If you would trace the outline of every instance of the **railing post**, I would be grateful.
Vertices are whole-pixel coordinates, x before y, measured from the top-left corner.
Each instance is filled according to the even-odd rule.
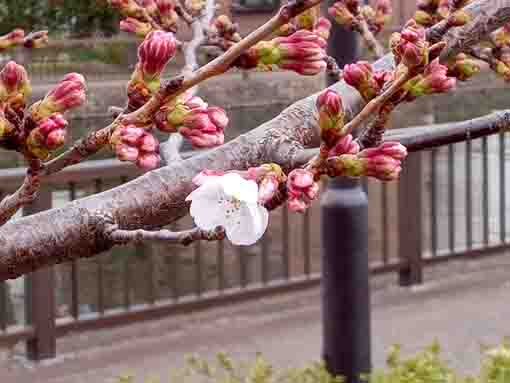
[[[399,274],[399,282],[401,286],[409,286],[423,283],[423,270],[422,245],[423,241],[422,234],[422,179],[423,174],[422,157],[422,153],[418,152],[410,154],[404,165],[399,185],[399,202],[398,206],[399,226],[399,259],[407,263],[406,267],[402,269]]]
[[[322,277],[323,358],[330,373],[345,377],[347,383],[356,383],[361,381],[360,375],[371,371],[370,305],[368,250],[368,202],[366,194],[362,189],[360,181],[344,178],[332,180],[322,199],[321,207]],[[336,59],[340,67],[355,61],[358,55],[358,42],[355,34],[340,27],[334,23],[328,46],[328,54]],[[328,79],[329,84],[334,83],[337,79]]]
[[[33,326],[35,334],[33,338],[27,341],[27,359],[38,361],[44,359],[54,358],[56,354],[55,308],[55,296],[54,291],[55,285],[54,268],[50,267],[32,273],[27,276],[25,280],[25,299],[27,324]],[[38,194],[37,200],[23,210],[24,215],[29,215],[50,209],[52,206],[52,195],[51,190],[43,189]]]

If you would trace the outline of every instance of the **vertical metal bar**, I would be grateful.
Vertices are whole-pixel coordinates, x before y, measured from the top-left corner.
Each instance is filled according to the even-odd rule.
[[[152,247],[149,245],[140,245],[140,249],[147,258],[149,263],[148,280],[149,285],[148,288],[148,302],[153,305],[157,299],[157,294],[155,282],[155,275],[154,256],[152,251]]]
[[[98,288],[97,297],[97,309],[99,314],[104,314],[105,307],[104,306],[104,280],[103,267],[102,256],[100,255],[95,258],[96,262],[97,284],[97,290]],[[101,179],[95,179],[95,193],[100,193],[103,189],[103,183]]]
[[[304,272],[306,276],[310,276],[312,267],[311,266],[311,253],[310,244],[311,228],[311,224],[310,209],[308,209],[303,217],[302,234],[304,261]]]
[[[368,200],[360,185],[359,181],[347,179],[337,179],[330,183],[321,203],[322,271],[322,306],[323,340],[322,357],[328,370],[332,375],[345,377],[347,383],[362,382],[361,374],[370,373],[371,365],[370,287],[369,280],[368,240]],[[327,50],[328,54],[335,58],[340,67],[355,61],[358,56],[358,43],[356,34],[335,24],[331,30]],[[338,241],[338,228],[340,224],[343,229],[343,239]],[[334,0],[323,2],[322,7],[326,8],[334,3]],[[329,86],[338,80],[332,76],[328,76]]]
[[[79,282],[79,264],[77,260],[73,260],[71,264],[71,313],[74,319],[78,319],[79,317]],[[69,185],[69,197],[71,201],[75,201],[77,197],[76,190],[76,184],[72,181]]]
[[[483,238],[485,246],[488,246],[490,238],[489,237],[489,185],[488,145],[488,139],[486,136],[482,138],[482,160],[483,168],[482,172],[483,182]]]
[[[500,241],[505,244],[506,241],[506,167],[506,141],[506,136],[503,131],[499,136],[499,147],[500,151],[499,153],[500,185]]]
[[[262,240],[262,252],[261,259],[262,279],[262,283],[266,285],[269,281],[269,266],[270,268],[269,261],[271,244],[270,243],[271,238],[270,237],[269,231],[266,231],[266,232]]]
[[[451,253],[454,253],[455,249],[455,188],[455,169],[454,165],[455,153],[454,146],[449,144],[448,149],[448,205],[449,203],[448,210],[449,248]]]
[[[467,249],[472,249],[473,243],[473,224],[472,191],[472,160],[473,162],[472,153],[472,142],[470,137],[466,142],[466,156],[465,160],[466,168],[466,181],[465,183],[466,195],[466,245]]]
[[[421,184],[422,178],[422,167],[421,152],[410,154],[407,160],[403,171],[399,185],[399,204],[398,208],[399,218],[399,233],[400,237],[399,246],[399,258],[407,263],[407,267],[401,270],[399,276],[399,281],[401,286],[407,286],[419,284],[423,282],[422,234],[422,188]]]
[[[125,310],[129,310],[131,305],[130,291],[131,285],[131,275],[130,264],[131,256],[130,252],[126,252],[126,255],[122,257],[122,277],[123,283],[122,281],[123,306]],[[124,176],[120,178],[121,184],[127,183],[129,178]]]
[[[53,267],[48,267],[32,273],[25,277],[25,299],[27,323],[33,326],[35,333],[34,337],[26,342],[27,357],[32,360],[40,360],[50,358],[54,358],[56,354],[56,338],[55,321],[56,315],[55,292],[55,276]],[[38,193],[38,198],[30,205],[23,209],[24,215],[29,215],[50,209],[52,205],[52,194],[50,190],[44,189]]]
[[[224,260],[225,252],[225,245],[224,241],[219,241],[217,244],[217,257],[218,279],[218,289],[220,292],[224,291],[226,287],[225,274],[225,258]]]
[[[174,253],[171,256],[171,264],[169,269],[170,273],[169,279],[170,279],[172,286],[172,295],[175,302],[176,302],[180,299],[179,278],[179,270],[180,266],[179,257],[179,252],[174,249]],[[172,226],[172,230],[179,231],[179,223],[175,222]]]
[[[438,150],[434,148],[431,152],[431,180],[430,203],[431,215],[430,219],[431,243],[431,248],[432,256],[437,256],[438,252],[437,212],[437,156]]]
[[[243,288],[247,286],[248,285],[248,281],[247,260],[247,255],[243,248],[239,247],[237,251],[239,262],[239,274],[240,286]]]
[[[387,183],[382,183],[381,185],[382,197],[381,195],[382,203],[382,226],[383,256],[383,264],[388,264],[389,260],[389,242],[390,244],[389,235],[389,224],[388,195],[388,187]]]
[[[202,246],[200,241],[199,241],[195,244],[194,248],[195,266],[195,292],[198,297],[202,296],[203,290],[203,285],[202,281],[203,277],[202,266],[203,261],[202,256]]]
[[[289,242],[290,238],[289,227],[289,214],[288,209],[286,204],[282,209],[282,261],[283,275],[284,279],[290,279],[290,269],[289,248],[290,244]]]
[[[8,325],[7,296],[7,289],[6,282],[0,282],[0,328],[1,332],[6,330]]]

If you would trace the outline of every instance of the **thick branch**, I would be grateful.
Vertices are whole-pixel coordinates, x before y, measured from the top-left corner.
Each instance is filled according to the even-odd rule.
[[[302,165],[302,148],[318,146],[317,121],[315,95],[298,102],[285,110],[277,117],[251,132],[217,149],[151,172],[131,182],[104,193],[73,202],[62,208],[11,221],[0,229],[0,280],[14,278],[40,268],[83,257],[90,257],[114,245],[104,234],[94,217],[101,211],[108,211],[122,230],[159,228],[186,215],[188,211],[185,199],[194,188],[192,178],[202,169],[244,169],[264,163],[273,162],[283,165],[287,170]],[[363,103],[357,92],[341,82],[332,86],[342,97],[348,119],[352,119],[361,110]],[[392,56],[386,56],[373,65],[376,70],[393,68]],[[481,37],[492,31],[489,27]],[[504,124],[497,124],[498,129],[502,129]],[[509,4],[510,0],[504,0],[503,4]]]

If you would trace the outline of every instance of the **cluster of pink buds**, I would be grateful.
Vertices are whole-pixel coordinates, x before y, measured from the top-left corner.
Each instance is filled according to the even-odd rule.
[[[349,134],[342,137],[331,150],[327,153],[327,157],[334,157],[339,156],[345,154],[356,154],[360,152],[360,145],[356,142],[351,134]]]
[[[251,58],[243,65],[247,68],[256,66],[260,69],[265,70],[271,70],[272,66],[277,66],[281,69],[290,70],[303,75],[315,75],[327,68],[324,59],[326,55],[324,49],[326,45],[326,41],[316,33],[305,30],[300,30],[289,36],[283,37],[278,37],[270,41],[263,41],[258,43],[247,52],[247,56]]]
[[[3,50],[7,49],[23,44],[25,36],[25,32],[21,29],[16,29],[11,32],[3,36],[0,36],[0,52]]]
[[[21,117],[32,91],[27,72],[23,66],[17,64],[13,61],[9,61],[0,72],[0,103],[8,106]]]
[[[239,28],[238,24],[233,23],[231,19],[226,15],[219,15],[215,20],[213,24],[217,34],[222,38],[228,41],[237,41],[241,38],[238,32]]]
[[[155,31],[148,34],[138,49],[138,62],[128,85],[128,92],[129,104],[131,108],[137,109],[147,102],[151,95],[159,89],[161,80],[161,76],[168,62],[175,56],[177,48],[176,40],[172,32]]]
[[[378,72],[374,72],[372,65],[365,61],[361,61],[354,64],[348,64],[344,67],[343,74],[343,78],[346,83],[358,90],[364,100],[367,102],[371,100],[377,96],[388,79],[389,73],[384,71]]]
[[[312,202],[318,197],[320,189],[319,185],[315,180],[313,172],[303,169],[294,169],[288,176],[287,182],[288,200],[288,206],[291,211],[296,212],[303,213],[310,207]]]
[[[168,30],[176,31],[178,19],[179,17],[176,11],[176,5],[174,0],[154,0],[157,9],[151,14],[156,17],[163,27]]]
[[[395,33],[391,36],[390,43],[391,48],[396,60],[397,64],[403,63],[402,64],[411,69],[428,64],[429,44],[426,39],[425,29],[419,26],[412,19],[400,33]]]
[[[55,113],[38,122],[35,128],[30,133],[27,139],[26,143],[28,151],[32,156],[42,160],[47,159],[52,151],[56,150],[63,146],[66,140],[68,123],[61,113]]]
[[[122,161],[126,161],[134,163],[140,168],[144,170],[151,170],[159,167],[161,160],[159,153],[159,142],[154,136],[143,129],[134,125],[119,126],[112,135],[110,142],[112,148],[115,152],[118,159]]]
[[[345,115],[341,98],[338,93],[330,89],[328,89],[319,95],[316,102],[316,106],[319,112],[319,128],[320,126],[321,139],[328,149],[332,149],[343,136],[344,120]]]
[[[401,163],[407,156],[407,150],[404,146],[397,142],[386,142],[375,148],[366,149],[356,154],[346,154],[328,159],[329,166],[334,169],[335,175],[357,178],[364,176],[372,177],[384,181],[390,181],[398,179],[401,171]]]
[[[453,61],[449,66],[448,75],[456,78],[461,81],[466,81],[468,80],[480,72],[481,70],[480,64],[476,60],[469,58],[466,54],[462,53],[457,55]]]
[[[460,26],[465,24],[470,21],[470,17],[462,8],[471,2],[471,0],[417,0],[417,10],[414,16],[414,20],[419,24],[425,27],[431,26],[444,19],[447,19],[450,26]]]
[[[82,105],[86,99],[86,83],[84,77],[80,74],[76,73],[72,73],[65,76],[43,99],[32,106],[30,110],[30,116],[36,123],[50,116],[55,113],[62,113]]]
[[[439,59],[436,59],[425,68],[423,74],[417,76],[405,84],[404,88],[408,93],[408,99],[411,100],[421,96],[437,93],[445,93],[453,89],[456,84],[456,79],[448,76],[448,67],[445,66],[439,63]]]
[[[199,148],[205,148],[217,146],[224,143],[224,130],[228,124],[229,120],[225,111],[218,107],[210,107],[200,98],[187,93],[185,95],[177,99],[177,101],[163,107],[155,116],[156,126],[159,130],[169,133],[178,132],[191,141],[193,146]]]

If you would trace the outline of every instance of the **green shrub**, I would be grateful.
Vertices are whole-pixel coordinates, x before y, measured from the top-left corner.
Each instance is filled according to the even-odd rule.
[[[476,377],[462,376],[451,369],[442,357],[439,345],[435,343],[414,356],[402,359],[400,346],[393,346],[388,355],[386,368],[376,370],[362,379],[369,383],[510,383],[510,345],[506,343],[499,347],[490,349],[484,352],[480,374]],[[258,354],[253,362],[236,362],[226,354],[220,352],[213,363],[195,356],[187,358],[186,367],[181,371],[173,373],[169,381],[171,383],[318,383],[341,383],[345,381],[340,377],[333,377],[327,370],[323,363],[314,362],[303,368],[283,369],[279,371]],[[117,383],[134,383],[134,376],[127,375],[118,378]],[[144,383],[162,383],[159,379],[149,378]]]

